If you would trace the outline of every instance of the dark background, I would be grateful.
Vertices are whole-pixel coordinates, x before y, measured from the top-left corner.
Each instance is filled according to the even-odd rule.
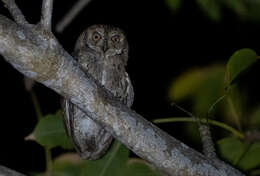
[[[196,67],[205,66],[212,63],[226,63],[229,57],[237,50],[243,48],[251,48],[260,54],[260,49],[258,46],[260,25],[254,22],[242,21],[227,9],[223,9],[223,18],[219,22],[215,22],[209,19],[198,7],[195,1],[185,1],[178,13],[174,14],[167,6],[163,0],[157,1],[123,0],[93,0],[67,28],[62,34],[56,34],[58,39],[67,51],[72,52],[76,39],[83,30],[90,25],[99,23],[110,24],[120,27],[125,31],[130,45],[130,57],[127,69],[132,81],[135,92],[135,101],[133,107],[138,113],[149,119],[177,116],[183,114],[178,110],[170,106],[167,96],[167,89],[173,79],[178,75],[190,67]],[[25,173],[34,170],[44,170],[44,150],[37,144],[33,142],[25,142],[24,138],[33,130],[37,120],[33,107],[30,94],[24,90],[23,77],[24,76],[10,66],[2,57],[0,61],[1,89],[0,141],[0,164]],[[59,95],[44,86],[37,84],[34,89],[39,99],[43,114],[54,113],[60,108],[59,101]],[[24,13],[30,23],[36,23],[40,17],[40,12],[41,0],[17,0],[17,3]],[[54,9],[53,25],[55,25],[72,6],[75,1],[69,0],[55,0]],[[170,128],[173,126],[169,125],[160,125],[160,127],[169,133],[192,146],[187,139],[182,139],[178,134],[178,128]],[[0,4],[0,14],[9,15],[1,2]]]

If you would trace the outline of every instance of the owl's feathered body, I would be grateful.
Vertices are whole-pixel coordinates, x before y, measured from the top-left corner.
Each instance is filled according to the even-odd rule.
[[[132,105],[134,97],[133,88],[128,75],[126,72],[125,68],[128,58],[128,44],[124,34],[120,29],[104,25],[95,25],[90,27],[81,34],[76,43],[74,53],[74,57],[78,62],[83,70],[88,73],[116,97],[125,104],[130,107]],[[101,126],[95,122],[83,112],[67,100],[64,100],[62,104],[63,108],[65,125],[68,135],[71,137],[77,151],[78,151],[82,158],[89,159],[97,159],[101,157],[109,146],[112,140],[112,136]]]

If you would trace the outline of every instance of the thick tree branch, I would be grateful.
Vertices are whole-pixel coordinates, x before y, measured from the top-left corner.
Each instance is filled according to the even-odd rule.
[[[5,5],[8,9],[12,16],[16,22],[17,23],[21,25],[27,25],[29,24],[26,20],[20,9],[18,8],[15,2],[15,0],[3,0],[3,1]]]
[[[41,23],[44,28],[50,31],[51,31],[52,21],[52,16],[53,4],[53,0],[43,0],[42,3],[42,10]]]
[[[62,47],[51,32],[51,26],[52,0],[43,0],[42,16],[40,25],[24,25],[27,23],[13,0],[4,0],[18,25],[5,17],[0,15],[0,52],[9,63],[15,68],[26,76],[35,80],[47,86],[68,99],[101,125],[115,137],[138,155],[151,163],[169,175],[212,175],[216,176],[233,175],[242,175],[241,173],[223,162],[218,160],[212,161],[170,136],[118,101],[113,98],[110,93],[101,86],[89,75],[83,72],[77,63]]]
[[[46,31],[39,26],[28,27],[20,26],[3,16],[0,16],[0,52],[9,63],[20,72],[29,77],[47,86],[68,99],[80,108],[113,135],[117,139],[138,155],[151,163],[169,175],[187,175],[191,176],[206,175],[218,176],[230,175],[244,175],[221,161],[209,161],[206,157],[190,148],[161,130],[127,107],[112,98],[108,92],[100,86],[87,74],[83,72],[75,61],[61,46],[51,32]]]

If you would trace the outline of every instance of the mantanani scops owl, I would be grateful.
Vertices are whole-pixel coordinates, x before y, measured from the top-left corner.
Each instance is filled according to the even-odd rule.
[[[105,25],[93,25],[83,32],[77,40],[73,56],[78,62],[83,70],[93,76],[92,77],[109,91],[122,102],[129,107],[132,105],[134,97],[133,88],[128,75],[125,69],[128,59],[128,43],[124,34],[119,28],[117,28]],[[92,160],[97,159],[104,155],[104,154],[110,145],[112,140],[112,135],[101,126],[95,122],[88,116],[74,105],[64,98],[62,101],[63,116],[67,133],[71,138],[77,151],[82,158]]]

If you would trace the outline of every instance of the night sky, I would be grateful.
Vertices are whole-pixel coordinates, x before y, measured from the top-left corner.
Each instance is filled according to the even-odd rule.
[[[186,0],[178,13],[174,14],[167,6],[163,0],[157,1],[119,0],[93,0],[67,28],[60,34],[56,34],[57,38],[66,50],[71,53],[73,51],[74,43],[81,32],[90,25],[103,23],[113,25],[122,28],[125,32],[129,41],[130,53],[127,69],[132,81],[135,92],[135,100],[133,108],[136,112],[149,119],[177,116],[183,114],[178,110],[170,106],[167,96],[167,89],[173,79],[189,68],[194,67],[206,66],[213,63],[226,63],[229,57],[237,50],[243,48],[251,48],[260,54],[259,40],[260,24],[241,20],[227,9],[223,9],[223,18],[218,23],[211,20],[200,10],[195,2]],[[30,94],[24,90],[23,76],[1,57],[0,63],[1,81],[1,98],[0,137],[1,141],[0,146],[0,164],[24,173],[34,170],[44,170],[44,150],[37,144],[33,142],[25,142],[24,138],[33,130],[36,123],[36,117],[31,99]],[[43,114],[54,113],[60,108],[60,98],[58,94],[40,84],[36,84],[34,89],[39,99]],[[40,17],[40,12],[41,0],[17,0],[17,4],[19,5],[26,16],[28,21],[36,24]],[[54,9],[53,25],[55,25],[72,6],[75,1],[69,0],[55,0]],[[168,125],[160,125],[160,127],[181,140],[177,133],[179,129],[173,129]],[[0,14],[10,16],[1,2],[0,4]]]

